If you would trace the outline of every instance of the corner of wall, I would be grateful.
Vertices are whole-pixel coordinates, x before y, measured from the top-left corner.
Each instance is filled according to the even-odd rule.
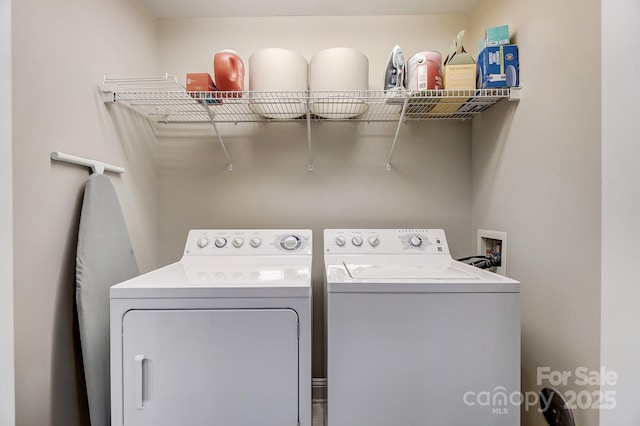
[[[600,367],[600,311],[601,307],[600,254],[601,161],[598,29],[600,0],[570,0],[561,4],[555,1],[521,2],[510,0],[483,0],[472,14],[471,49],[475,49],[484,28],[507,24],[518,45],[523,98],[515,105],[502,102],[472,121],[473,229],[484,228],[507,232],[509,236],[509,275],[522,282],[522,388],[525,398],[536,397],[543,387],[552,385],[549,380],[538,375],[539,367],[558,373],[570,373],[571,377],[555,386],[564,396],[575,394],[591,397],[600,386],[580,383],[575,374],[578,367],[597,373]],[[573,405],[577,424],[598,425],[599,410],[587,407]],[[580,41],[570,58],[557,48],[557,40],[562,39],[567,27],[571,28],[575,39]],[[546,423],[536,404],[522,409],[522,424],[542,426]],[[584,73],[562,74],[550,79],[547,67],[549,63],[583,69]]]
[[[11,56],[11,0],[0,0],[0,94],[0,159],[0,215],[0,281],[0,378],[0,425],[15,425],[15,392],[14,347],[13,245],[13,216],[12,145],[12,124],[11,69],[12,63]]]

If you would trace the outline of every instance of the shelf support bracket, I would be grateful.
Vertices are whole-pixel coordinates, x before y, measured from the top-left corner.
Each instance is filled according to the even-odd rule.
[[[520,101],[521,97],[521,87],[510,87],[509,90],[508,101]]]
[[[225,157],[227,161],[227,170],[232,172],[233,166],[227,150],[218,130],[214,116],[207,104],[206,101],[202,101],[201,104],[205,110],[213,127],[219,143],[224,153]]]
[[[409,96],[406,96],[403,105],[394,137],[391,149],[388,159],[386,167],[387,171],[392,170],[391,160],[394,152],[397,140],[399,133],[400,127],[403,122],[409,99]]]
[[[311,101],[309,93],[307,93],[307,100],[306,104],[307,108],[306,118],[307,124],[307,129],[308,151],[308,171],[312,172],[314,168],[312,158],[312,152],[311,129],[311,116],[310,105]]]
[[[115,92],[108,90],[104,88],[100,88],[103,98],[103,102],[106,103],[115,103],[116,101],[116,96]]]

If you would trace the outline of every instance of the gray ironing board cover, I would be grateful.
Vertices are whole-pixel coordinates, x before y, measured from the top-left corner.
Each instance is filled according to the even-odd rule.
[[[109,313],[109,288],[114,285],[138,275],[138,269],[125,222],[115,190],[109,178],[101,174],[94,173],[86,183],[79,227],[76,260],[76,300],[78,315],[80,336],[91,426],[109,426],[110,422]]]

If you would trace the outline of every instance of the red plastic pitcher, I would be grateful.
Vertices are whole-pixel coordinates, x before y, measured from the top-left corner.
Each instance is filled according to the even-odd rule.
[[[217,52],[214,56],[214,73],[215,83],[218,91],[244,91],[244,74],[245,70],[243,62],[237,53],[232,50],[227,49]]]

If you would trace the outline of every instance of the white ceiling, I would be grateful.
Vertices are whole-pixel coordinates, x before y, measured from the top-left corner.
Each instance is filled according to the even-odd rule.
[[[144,0],[156,17],[171,18],[214,17],[255,17],[278,16],[348,16],[371,15],[410,15],[433,14],[467,14],[482,0],[306,0],[272,0],[268,1],[258,0]]]

